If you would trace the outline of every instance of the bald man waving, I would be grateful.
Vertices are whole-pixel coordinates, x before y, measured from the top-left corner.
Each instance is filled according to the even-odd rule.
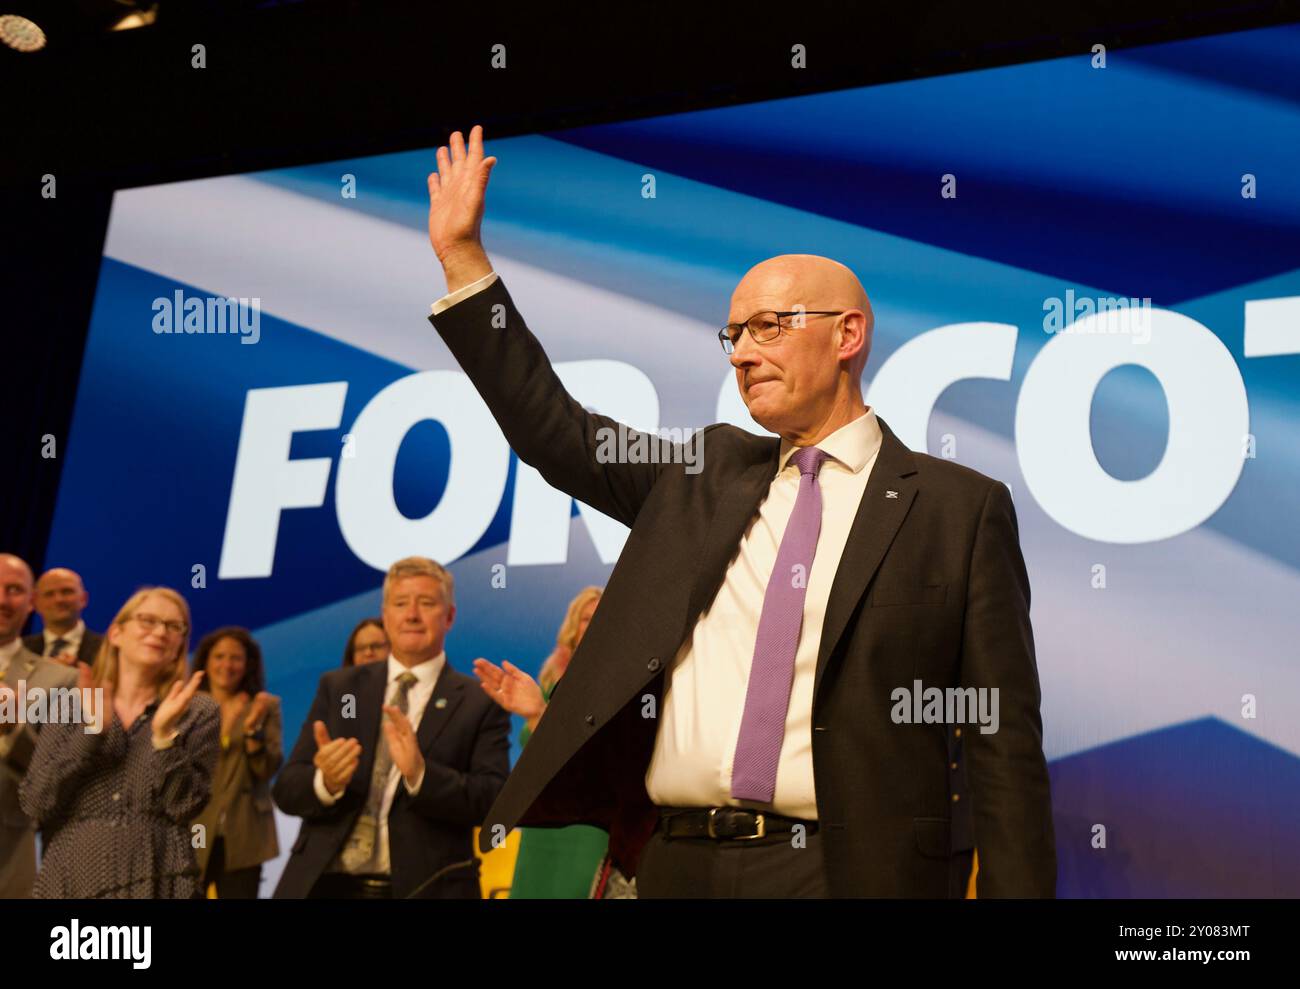
[[[493,157],[484,157],[481,127],[437,150],[437,172],[429,175],[431,243],[443,267],[449,293],[433,305],[432,323],[483,398],[515,452],[559,489],[632,528],[600,606],[537,730],[483,824],[483,850],[513,827],[590,823],[609,829],[611,858],[646,897],[955,897],[964,895],[977,848],[979,896],[1045,897],[1055,893],[1056,861],[1027,576],[1007,486],[952,462],[909,451],[862,399],[860,381],[870,351],[874,318],[867,295],[851,270],[827,258],[790,254],[758,263],[738,283],[720,339],[751,417],[779,439],[718,423],[703,430],[701,469],[686,470],[695,457],[661,457],[657,463],[606,462],[601,437],[635,431],[585,408],[567,393],[486,255],[479,235]]]

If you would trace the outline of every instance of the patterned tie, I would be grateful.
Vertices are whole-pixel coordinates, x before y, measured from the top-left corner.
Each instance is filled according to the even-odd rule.
[[[393,764],[381,720],[381,725],[373,769],[365,807],[340,855],[340,859],[347,868],[356,871],[371,861],[375,851],[379,816],[385,792]],[[408,711],[410,690],[417,681],[417,677],[407,670],[396,679],[397,691],[391,703],[405,715]]]
[[[764,596],[740,731],[733,761],[731,795],[738,799],[765,802],[772,801],[794,674],[794,662],[802,626],[805,595],[821,525],[822,501],[817,472],[829,455],[815,447],[799,449],[789,460],[800,469],[800,487]]]

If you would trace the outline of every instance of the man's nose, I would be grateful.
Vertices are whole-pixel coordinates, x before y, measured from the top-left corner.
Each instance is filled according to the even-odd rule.
[[[740,333],[739,339],[733,346],[733,352],[729,356],[729,360],[733,367],[738,369],[757,365],[760,361],[756,343],[752,339],[748,331]]]

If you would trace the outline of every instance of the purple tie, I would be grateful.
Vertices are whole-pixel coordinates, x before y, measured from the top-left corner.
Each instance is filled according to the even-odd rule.
[[[789,460],[798,467],[801,475],[798,495],[779,548],[777,558],[767,586],[759,622],[741,726],[732,768],[731,795],[737,799],[772,802],[793,679],[795,656],[801,632],[806,589],[821,526],[822,502],[817,473],[829,454],[815,447],[799,449]]]

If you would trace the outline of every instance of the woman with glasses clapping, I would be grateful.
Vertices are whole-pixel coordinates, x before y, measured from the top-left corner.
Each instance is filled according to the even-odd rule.
[[[125,603],[110,626],[93,668],[80,666],[80,687],[96,689],[89,711],[82,710],[82,720],[44,725],[20,790],[20,805],[42,831],[44,853],[32,895],[42,898],[189,898],[201,895],[200,876],[192,844],[191,820],[209,800],[214,769],[220,752],[220,711],[211,696],[197,691],[203,671],[184,677],[191,615],[183,596],[167,587],[141,588]]]

